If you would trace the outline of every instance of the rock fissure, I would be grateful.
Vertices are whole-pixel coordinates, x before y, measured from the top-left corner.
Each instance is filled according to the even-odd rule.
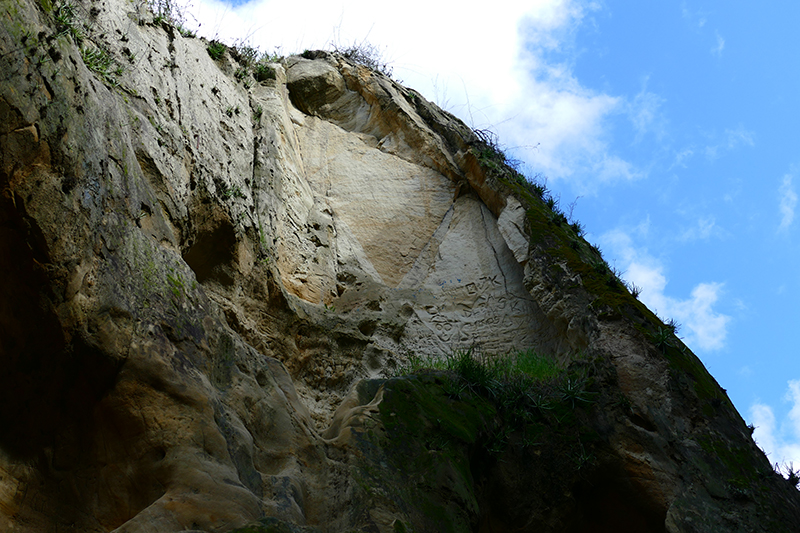
[[[495,248],[488,234],[488,229],[487,222],[484,211],[485,207],[481,205],[481,217],[485,232],[487,242],[491,243],[492,249],[492,255],[495,259],[498,269],[500,272],[503,280],[504,290],[507,293],[509,293],[508,288],[506,282],[507,277],[503,271],[503,268],[498,258],[498,252]]]

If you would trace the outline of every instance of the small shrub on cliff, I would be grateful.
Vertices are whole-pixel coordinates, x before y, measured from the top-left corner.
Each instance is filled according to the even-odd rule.
[[[81,56],[88,69],[96,74],[107,84],[114,87],[119,86],[118,76],[122,75],[123,69],[109,52],[104,47],[98,46],[83,46],[81,49]]]
[[[545,202],[548,207],[552,210],[555,217],[553,223],[575,223],[570,212],[570,217],[566,217],[560,210],[558,204],[558,198],[552,195],[546,185],[546,178],[537,173],[531,178],[526,177],[520,170],[522,162],[507,155],[500,145],[497,134],[489,130],[477,128],[474,132],[478,140],[473,147],[472,152],[478,159],[480,163],[489,173],[509,182],[519,184],[535,197]]]
[[[69,35],[76,44],[82,43],[86,31],[84,26],[78,13],[78,7],[70,1],[66,1],[57,5],[55,12],[55,17],[56,27],[60,35]]]
[[[182,5],[174,0],[148,0],[148,8],[154,14],[153,23],[156,25],[166,24],[175,28],[184,37],[191,38],[196,36],[187,26],[186,14],[188,11],[186,4]]]
[[[207,46],[207,51],[210,57],[215,61],[220,59],[224,56],[227,46],[220,42],[216,40],[212,40]]]
[[[454,351],[443,358],[430,358],[420,357],[415,354],[408,355],[408,365],[400,370],[400,374],[409,374],[426,369],[452,371],[467,389],[482,393],[486,393],[493,397],[500,397],[512,390],[516,392],[531,387],[533,383],[556,378],[561,371],[550,359],[532,350],[521,351],[504,355],[489,355],[475,348]]]
[[[359,43],[355,41],[352,45],[346,46],[342,46],[336,43],[331,43],[333,52],[339,54],[348,59],[358,64],[363,65],[386,76],[391,78],[393,74],[393,69],[390,62],[383,58],[382,51],[376,46],[365,40]]]
[[[257,82],[263,82],[272,79],[276,79],[276,73],[275,68],[271,66],[266,62],[259,62],[255,67],[253,71],[253,75]]]
[[[634,298],[638,298],[641,294],[642,288],[638,286],[632,282],[625,282],[626,287]]]
[[[231,56],[246,69],[251,70],[258,60],[261,53],[258,48],[251,46],[242,40],[238,40],[230,47]]]
[[[790,485],[796,489],[800,486],[800,468],[796,469],[795,468],[792,462],[785,464],[781,468],[777,463],[774,468],[777,472],[783,475]]]

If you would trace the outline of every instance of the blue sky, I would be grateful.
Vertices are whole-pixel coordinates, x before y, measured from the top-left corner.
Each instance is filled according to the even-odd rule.
[[[204,36],[240,41],[285,54],[366,40],[382,49],[396,77],[477,128],[491,128],[529,174],[542,173],[565,207],[577,199],[574,213],[610,263],[643,290],[640,298],[662,317],[682,323],[680,334],[725,389],[744,418],[757,426],[755,437],[774,462],[800,464],[800,363],[795,336],[800,329],[800,290],[797,205],[800,186],[800,36],[796,29],[800,14],[799,2],[779,1],[769,3],[665,0],[660,2],[545,0],[521,3],[498,0],[477,10],[448,8],[446,3],[413,0],[384,6],[362,0],[291,3],[265,0],[236,4],[204,0],[190,7],[190,20]]]

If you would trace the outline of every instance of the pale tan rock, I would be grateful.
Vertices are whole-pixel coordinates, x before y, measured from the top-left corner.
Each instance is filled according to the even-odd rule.
[[[525,229],[525,210],[519,201],[512,197],[506,199],[506,204],[499,216],[497,221],[498,229],[506,242],[506,244],[513,254],[515,259],[520,265],[524,266],[528,259],[528,254],[529,238],[526,234]]]

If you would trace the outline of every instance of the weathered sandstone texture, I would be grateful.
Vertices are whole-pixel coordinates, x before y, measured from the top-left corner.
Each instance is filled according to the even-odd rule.
[[[337,55],[316,51],[265,66],[257,82],[228,51],[215,62],[202,39],[188,38],[137,3],[121,0],[71,3],[82,39],[64,21],[64,5],[42,0],[3,0],[0,8],[0,530],[13,532],[309,531],[789,532],[800,530],[798,492],[773,471],[728,398],[695,356],[619,283],[594,250],[462,122],[388,78]],[[487,355],[533,348],[563,368],[564,381],[523,398],[499,399],[439,371],[396,377],[397,369],[415,355],[435,356],[474,346]],[[85,49],[105,48],[123,69],[108,76],[88,67]]]

